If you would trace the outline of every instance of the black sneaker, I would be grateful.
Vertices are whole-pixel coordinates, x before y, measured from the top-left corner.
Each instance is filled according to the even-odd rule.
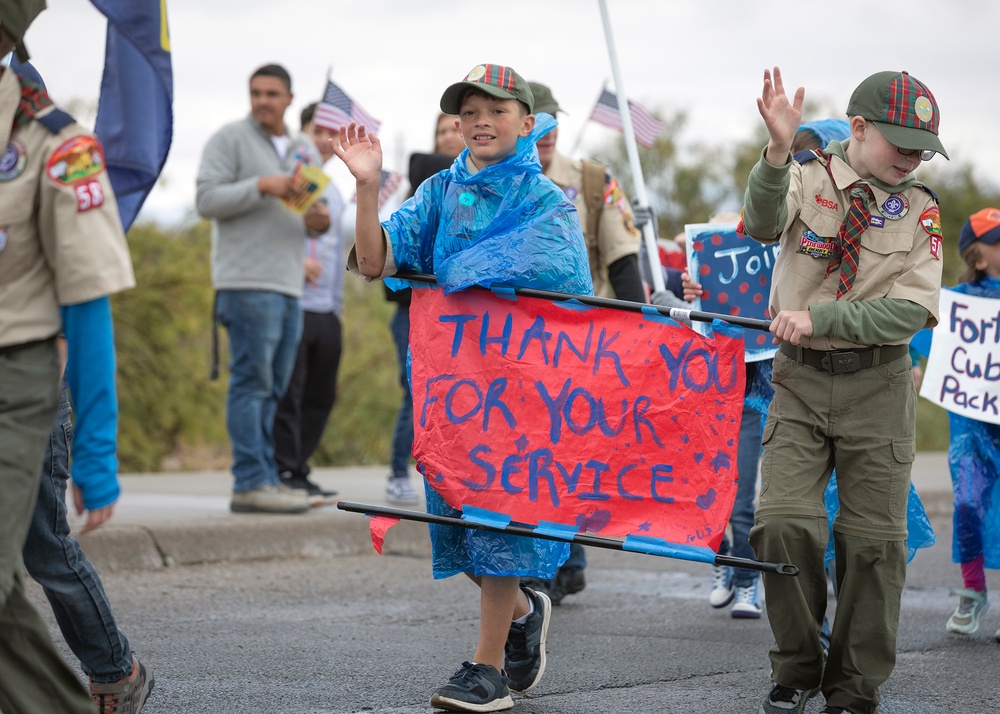
[[[822,714],[852,714],[849,710],[839,707],[835,707],[828,705],[819,713]]]
[[[319,485],[308,479],[308,477],[290,472],[281,472],[280,477],[281,483],[292,489],[304,490],[307,494],[310,506],[319,506],[326,505],[333,502],[338,494],[338,491],[331,491],[322,489]]]
[[[564,568],[558,568],[556,577],[554,590],[558,592],[560,601],[565,596],[579,593],[585,588],[586,584],[583,568]],[[556,604],[555,599],[553,599],[553,604]]]
[[[799,690],[775,684],[770,692],[761,702],[757,714],[802,714],[805,710],[808,700],[820,692],[818,688],[810,690]]]
[[[545,643],[551,615],[551,601],[545,593],[521,585],[522,589],[533,606],[533,610],[524,623],[512,623],[505,646],[505,669],[508,676],[510,690],[519,693],[524,693],[538,684],[544,672],[546,661]]]
[[[451,677],[448,682],[433,693],[430,699],[430,706],[449,711],[466,712],[491,712],[509,709],[514,706],[508,686],[508,677],[491,665],[475,664],[466,661]]]

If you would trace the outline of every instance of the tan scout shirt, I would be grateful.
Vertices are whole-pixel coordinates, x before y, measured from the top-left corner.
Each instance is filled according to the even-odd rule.
[[[839,269],[824,279],[831,258],[824,248],[835,240],[850,203],[849,186],[860,178],[848,164],[835,155],[799,164],[793,161],[786,201],[788,216],[783,230],[777,238],[754,237],[762,242],[780,240],[781,250],[773,271],[769,310],[772,317],[782,310],[807,310],[809,305],[836,301]],[[940,287],[942,278],[942,239],[923,226],[922,219],[930,219],[938,210],[931,194],[915,185],[900,193],[891,194],[869,183],[877,202],[869,206],[873,223],[862,236],[858,271],[853,287],[841,300],[862,301],[878,298],[895,298],[911,301],[930,312],[926,327],[933,327],[938,321]],[[823,350],[838,349],[858,346],[843,340],[825,336],[803,338],[802,346]],[[827,158],[832,161],[834,185],[824,163]]]
[[[18,75],[8,69],[0,74],[0,169],[0,348],[53,337],[61,330],[59,306],[86,302],[135,286],[131,262],[116,203],[103,162],[103,151],[93,135],[74,122],[54,135],[34,118],[15,130],[13,124],[22,94]],[[52,111],[51,107],[39,111],[40,117]]]
[[[608,274],[608,267],[621,258],[639,253],[641,234],[634,226],[633,215],[629,202],[613,180],[605,183],[604,204],[596,236],[588,234],[588,208],[583,189],[583,177],[582,162],[570,159],[555,151],[544,174],[562,189],[577,210],[585,238],[595,295],[601,297],[614,297]]]

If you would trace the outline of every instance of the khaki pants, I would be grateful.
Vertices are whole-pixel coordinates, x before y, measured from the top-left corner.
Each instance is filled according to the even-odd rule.
[[[74,673],[58,654],[42,617],[25,597],[21,554],[38,492],[42,459],[57,407],[59,380],[59,368],[54,339],[0,350],[0,709],[7,714],[93,713],[96,708]]]
[[[828,704],[862,714],[878,713],[879,687],[894,669],[897,628],[906,561],[906,512],[911,468],[915,453],[915,394],[909,356],[853,373],[833,375],[797,362],[780,353],[775,356],[773,381],[776,392],[765,428],[760,501],[750,539],[758,560],[792,562],[802,570],[797,577],[764,574],[766,606],[775,642],[770,654],[773,680],[784,686],[806,690],[821,687]],[[834,467],[837,473],[841,506],[834,528],[839,596],[825,671],[819,634],[826,608],[827,588],[823,556],[829,536],[823,493]]]

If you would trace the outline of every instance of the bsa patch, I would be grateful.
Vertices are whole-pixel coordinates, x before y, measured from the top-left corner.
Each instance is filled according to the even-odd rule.
[[[639,234],[639,232],[634,223],[633,217],[630,214],[626,213],[622,215],[623,222],[623,226],[626,232],[631,236],[635,236]]]
[[[59,146],[50,157],[46,167],[46,171],[50,179],[61,185],[73,185],[84,181],[104,171],[105,166],[103,148],[97,139],[87,136],[77,136]]]
[[[802,254],[815,258],[825,258],[829,259],[834,254],[835,248],[835,242],[833,238],[828,239],[819,237],[813,231],[806,229],[800,238],[800,245],[796,252]]]
[[[15,139],[10,141],[6,148],[0,157],[0,181],[6,181],[14,179],[22,173],[26,164],[26,153],[24,147],[18,140]]]
[[[885,223],[885,218],[881,216],[870,216],[870,227],[884,228]]]
[[[938,206],[932,206],[923,212],[920,217],[920,222],[925,231],[930,235],[942,237],[943,235],[940,222],[940,214]]]
[[[899,220],[905,216],[909,209],[908,201],[903,193],[892,193],[879,208],[880,212],[889,220]]]
[[[575,200],[579,194],[579,189],[574,186],[568,186],[564,188],[564,192],[568,200],[571,202],[575,201]]]

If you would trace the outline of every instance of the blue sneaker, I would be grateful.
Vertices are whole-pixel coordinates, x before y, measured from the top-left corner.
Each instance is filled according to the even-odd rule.
[[[491,665],[475,664],[466,661],[451,677],[447,683],[433,693],[430,699],[430,706],[448,711],[465,712],[492,712],[510,709],[514,706],[508,686],[508,677]]]
[[[762,612],[760,597],[760,578],[755,578],[753,582],[747,586],[736,586],[735,591],[734,602],[731,613],[733,618],[742,619],[760,619]]]
[[[521,586],[532,605],[533,610],[524,623],[512,623],[505,646],[505,669],[510,679],[509,684],[510,690],[519,693],[524,693],[538,684],[544,672],[546,663],[545,643],[551,615],[551,601],[545,593]]]

